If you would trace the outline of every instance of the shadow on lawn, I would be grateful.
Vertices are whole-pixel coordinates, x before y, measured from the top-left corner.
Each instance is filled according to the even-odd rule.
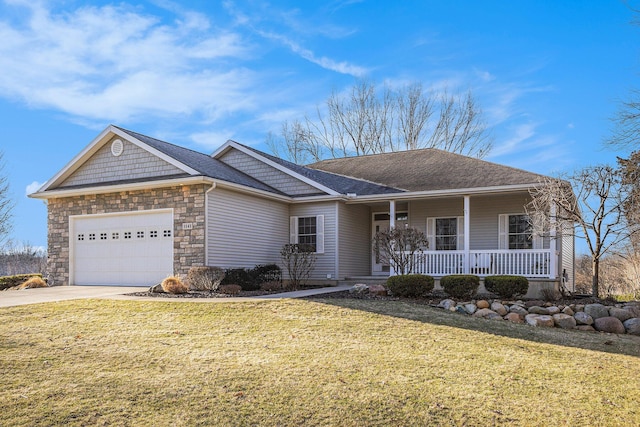
[[[534,327],[524,324],[515,324],[508,321],[499,321],[475,318],[457,313],[452,313],[432,307],[418,301],[406,300],[390,300],[345,298],[316,296],[305,298],[310,301],[379,314],[423,322],[437,325],[446,326],[481,332],[505,337],[555,345],[565,346],[597,351],[640,357],[640,337],[629,335],[622,335],[594,332],[585,332],[574,330],[565,330],[557,328]]]

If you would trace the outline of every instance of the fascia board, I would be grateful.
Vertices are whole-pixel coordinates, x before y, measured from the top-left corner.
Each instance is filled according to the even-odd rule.
[[[230,140],[212,154],[211,156],[215,158],[227,152],[231,147],[238,150],[280,171],[301,181],[330,195],[337,196],[342,194],[317,182],[293,171],[259,154],[252,150],[250,150]]]

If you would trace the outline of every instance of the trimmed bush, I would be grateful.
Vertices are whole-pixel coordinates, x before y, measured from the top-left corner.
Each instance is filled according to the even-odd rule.
[[[171,294],[183,294],[188,292],[188,287],[179,277],[175,276],[169,276],[162,281],[161,286],[164,291]]]
[[[42,280],[42,274],[21,274],[17,275],[9,276],[4,276],[0,277],[0,290],[4,290],[9,288],[16,287],[22,284],[26,281],[33,277],[38,277]]]
[[[191,290],[202,291],[216,291],[225,276],[224,270],[218,267],[194,266],[189,269],[186,280]]]
[[[267,264],[265,265],[257,265],[249,271],[250,274],[254,279],[257,285],[260,285],[267,282],[281,282],[282,278],[281,269],[278,265],[274,264]]]
[[[434,278],[428,275],[412,274],[389,277],[386,283],[386,287],[396,296],[403,297],[420,297],[432,291],[434,287]]]
[[[485,288],[490,292],[504,298],[511,298],[517,295],[524,295],[528,292],[529,284],[528,279],[522,276],[506,275],[485,276],[484,282]]]
[[[259,284],[256,283],[249,270],[244,268],[236,268],[232,269],[226,269],[225,276],[221,283],[223,285],[235,284],[240,286],[242,290],[251,291],[259,289]]]
[[[453,298],[460,299],[468,299],[472,297],[476,294],[480,284],[479,277],[475,275],[448,275],[450,276],[445,276],[440,279],[440,284],[446,293]]]

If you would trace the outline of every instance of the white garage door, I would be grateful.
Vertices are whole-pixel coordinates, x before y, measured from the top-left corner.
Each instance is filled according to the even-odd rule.
[[[71,283],[78,285],[132,285],[149,286],[160,282],[173,272],[173,215],[170,209],[160,211],[149,211],[112,215],[95,215],[75,216],[70,218],[72,246],[71,255]]]

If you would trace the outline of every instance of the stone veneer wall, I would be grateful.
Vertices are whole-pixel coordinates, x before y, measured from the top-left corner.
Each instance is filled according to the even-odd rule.
[[[69,216],[110,213],[172,208],[174,213],[174,274],[186,274],[191,266],[203,266],[205,262],[205,192],[208,186],[200,185],[181,186],[137,191],[48,199],[48,271],[54,285],[69,285]],[[192,223],[194,227],[190,230],[182,230],[182,223]]]

